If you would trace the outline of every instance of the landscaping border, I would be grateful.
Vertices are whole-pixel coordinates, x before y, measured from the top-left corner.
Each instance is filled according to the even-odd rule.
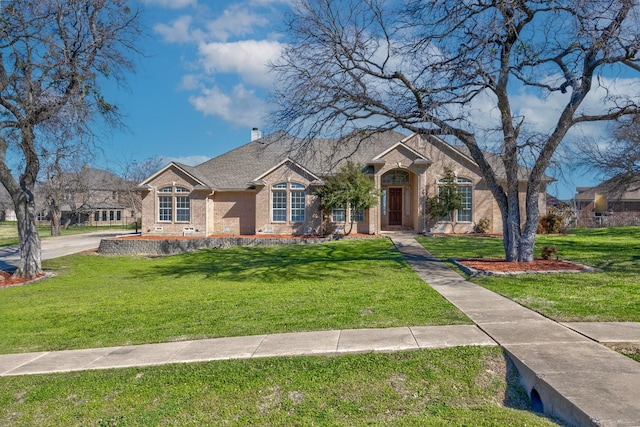
[[[529,274],[546,274],[569,273],[585,273],[599,271],[596,268],[566,260],[561,261],[565,263],[574,265],[575,269],[544,270],[533,270],[511,271],[502,272],[496,271],[481,270],[464,265],[462,259],[449,258],[449,261],[453,263],[465,273],[472,277],[483,276],[507,276]]]

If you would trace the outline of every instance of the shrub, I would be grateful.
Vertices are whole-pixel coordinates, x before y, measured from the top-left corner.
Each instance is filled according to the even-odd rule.
[[[550,213],[540,218],[538,223],[537,232],[540,234],[557,234],[560,230],[563,220],[560,216]]]
[[[542,258],[546,260],[553,259],[558,259],[558,254],[557,256],[558,251],[557,247],[554,245],[550,245],[552,246],[543,246],[541,249],[541,254]]]
[[[482,218],[478,223],[474,225],[474,232],[483,234],[489,232],[491,228],[491,222],[489,218]]]
[[[560,233],[564,233],[568,232],[572,224],[574,224],[576,220],[576,214],[573,207],[569,204],[565,202],[560,202],[557,206],[553,206],[548,209],[548,214],[553,215],[559,220],[559,225],[558,230]]]

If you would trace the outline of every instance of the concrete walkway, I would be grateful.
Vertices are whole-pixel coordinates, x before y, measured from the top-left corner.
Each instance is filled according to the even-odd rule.
[[[125,230],[120,229],[118,230],[108,230],[92,233],[53,237],[41,239],[41,259],[44,260],[55,258],[93,249],[97,249],[102,239],[121,235],[130,234]],[[14,271],[20,259],[19,245],[10,245],[12,246],[0,247],[0,270],[9,271]]]
[[[0,376],[6,376],[139,366],[231,359],[310,355],[330,355],[379,351],[393,351],[451,347],[465,345],[496,346],[495,342],[474,325],[454,325],[456,326],[406,327],[376,329],[336,330],[209,339],[129,346],[33,353],[0,355]]]
[[[588,324],[570,323],[565,326],[549,319],[491,291],[467,281],[442,263],[436,260],[410,235],[398,234],[391,236],[396,246],[421,277],[437,291],[466,314],[485,332],[504,348],[518,368],[523,384],[530,396],[535,408],[579,426],[640,426],[640,364],[607,348],[584,335],[597,335],[597,341],[640,341],[640,327],[636,324]]]
[[[572,323],[560,324],[544,317],[486,289],[469,282],[430,255],[410,234],[392,234],[391,238],[396,246],[422,279],[471,318],[475,325],[325,331],[224,338],[90,349],[0,355],[0,376],[34,374],[228,359],[282,356],[342,354],[377,351],[393,351],[468,345],[501,345],[511,357],[520,372],[523,384],[531,397],[535,408],[579,426],[640,426],[640,364],[605,347],[598,342],[640,342],[640,324],[627,322],[611,323]]]

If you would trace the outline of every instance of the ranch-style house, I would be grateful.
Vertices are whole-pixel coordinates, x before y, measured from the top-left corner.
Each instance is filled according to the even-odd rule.
[[[173,161],[142,182],[137,188],[142,197],[142,233],[152,235],[323,235],[343,232],[348,221],[354,220],[353,233],[376,234],[388,230],[410,230],[416,232],[472,232],[479,221],[488,220],[491,233],[501,233],[502,225],[500,211],[477,166],[464,147],[451,145],[438,138],[413,135],[408,136],[392,131],[372,135],[362,139],[355,134],[350,138],[313,140],[301,149],[299,140],[284,133],[277,133],[262,137],[255,128],[250,142],[196,166],[188,166]],[[347,160],[360,165],[378,189],[378,205],[365,211],[352,211],[346,206],[321,213],[315,190]],[[437,193],[447,166],[454,171],[464,207],[445,218],[430,219],[425,200]],[[539,197],[540,214],[546,213],[545,186],[554,179],[545,177]],[[488,154],[488,158],[500,175],[500,160],[498,156]],[[520,181],[523,201],[526,182]],[[522,177],[526,176],[524,167]]]

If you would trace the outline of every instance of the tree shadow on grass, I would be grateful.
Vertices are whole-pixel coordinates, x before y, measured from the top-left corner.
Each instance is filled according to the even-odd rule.
[[[555,245],[558,250],[558,256],[562,259],[582,263],[609,272],[634,273],[638,272],[640,247],[640,241],[633,239],[634,235],[625,235],[622,230],[609,231],[611,238],[605,231],[592,235],[548,235],[538,236],[536,243],[536,254],[540,255],[541,246]],[[448,236],[446,237],[419,237],[418,241],[443,259],[468,257],[469,258],[480,258],[505,257],[501,239],[475,236]]]
[[[364,241],[340,242],[309,245],[289,245],[265,247],[237,247],[226,249],[207,249],[179,255],[169,256],[157,261],[155,266],[131,272],[137,277],[150,276],[172,277],[176,278],[192,275],[200,279],[218,280],[235,282],[254,281],[269,283],[303,280],[327,280],[372,274],[371,269],[381,265],[391,269],[408,268],[400,253],[385,239],[372,239]]]

